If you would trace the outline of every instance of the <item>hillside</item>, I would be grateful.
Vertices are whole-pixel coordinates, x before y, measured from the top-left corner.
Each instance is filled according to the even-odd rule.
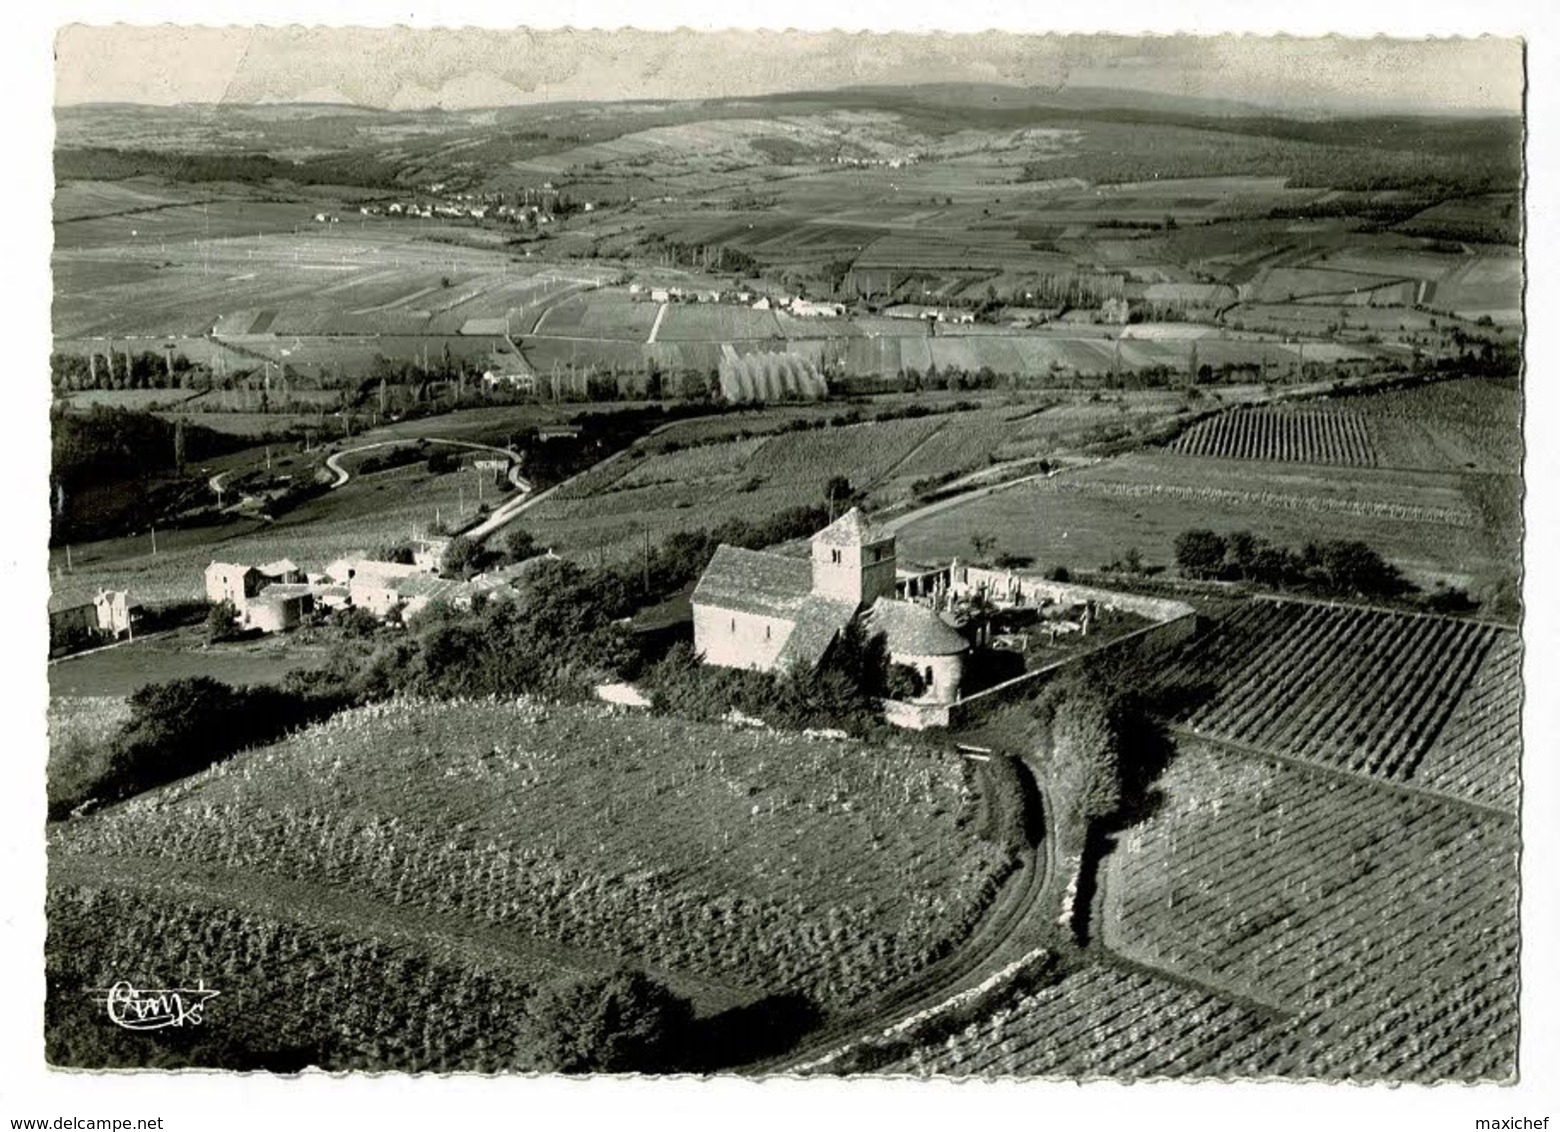
[[[99,815],[56,827],[51,836],[51,930],[71,945],[51,947],[53,1002],[68,1033],[79,990],[125,977],[178,974],[218,987],[224,1029],[256,1055],[311,1050],[331,1067],[479,1068],[493,1066],[493,1043],[524,1040],[510,1025],[473,1047],[480,1028],[445,1029],[424,1021],[427,986],[478,981],[461,992],[500,1012],[551,973],[639,965],[691,999],[704,1017],[774,999],[826,1013],[845,1008],[926,966],[973,928],[1005,868],[1002,852],[977,837],[978,792],[959,763],[906,746],[875,747],[525,702],[423,703],[399,701],[360,710]],[[297,1010],[296,995],[351,1004],[340,1033],[325,1012]],[[426,980],[383,979],[375,963],[427,971]],[[534,1067],[518,1054],[502,1068]]]

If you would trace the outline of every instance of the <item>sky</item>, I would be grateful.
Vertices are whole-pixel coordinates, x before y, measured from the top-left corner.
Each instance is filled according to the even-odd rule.
[[[1234,101],[1292,113],[1405,112],[1521,112],[1523,92],[1523,48],[1517,39],[1374,39],[1255,37],[1025,36],[994,32],[962,35],[732,30],[720,31],[546,30],[254,27],[199,28],[70,25],[56,39],[56,103],[109,101],[152,103],[346,102],[387,109],[462,109],[555,101],[721,97],[868,84],[975,81],[1046,87],[1105,87]]]

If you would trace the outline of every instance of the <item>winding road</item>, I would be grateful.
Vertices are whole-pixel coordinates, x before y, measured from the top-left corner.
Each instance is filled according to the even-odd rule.
[[[435,443],[471,450],[492,452],[505,456],[511,461],[509,478],[512,485],[523,490],[529,490],[529,485],[519,474],[520,454],[511,449],[471,442],[435,437],[422,437],[382,441],[361,445],[334,453],[326,458],[325,464],[337,478],[328,487],[334,491],[349,482],[351,475],[340,462],[342,458],[375,449],[413,444]]]
[[[954,951],[911,978],[887,990],[852,1011],[825,1022],[784,1055],[738,1068],[743,1074],[766,1075],[806,1070],[853,1043],[875,1036],[918,1013],[943,1005],[956,995],[977,986],[1049,938],[1056,884],[1060,875],[1048,815],[1053,812],[1043,780],[1022,759],[1015,762],[1023,786],[1021,807],[987,770],[981,772],[982,782],[995,802],[1003,808],[998,828],[1007,829],[1019,822],[1030,830],[1034,839],[1019,856],[1016,869],[1005,879],[980,924]]]

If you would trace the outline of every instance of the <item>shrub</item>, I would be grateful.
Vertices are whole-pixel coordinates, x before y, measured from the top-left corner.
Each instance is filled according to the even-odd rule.
[[[247,747],[272,741],[289,731],[328,715],[339,705],[333,699],[312,697],[271,686],[236,688],[209,677],[198,676],[145,685],[128,698],[130,716],[112,742],[103,779],[84,788],[82,793],[124,798],[196,772]]]
[[[510,562],[520,562],[542,553],[532,533],[524,527],[513,526],[505,533],[503,541],[503,552]]]
[[[676,1069],[694,1020],[691,1003],[640,971],[623,967],[607,975],[585,977],[543,988],[529,1006],[542,1059],[561,1073],[622,1072],[664,1072]]]
[[[1228,547],[1225,539],[1211,530],[1197,529],[1182,532],[1175,540],[1174,550],[1177,566],[1190,577],[1203,579],[1217,577],[1223,569]]]
[[[239,638],[242,634],[237,622],[237,611],[232,602],[227,600],[211,605],[205,621],[205,629],[207,644],[214,644]]]

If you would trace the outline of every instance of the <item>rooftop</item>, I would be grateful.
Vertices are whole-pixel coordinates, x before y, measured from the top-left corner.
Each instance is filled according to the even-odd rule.
[[[333,561],[326,569],[326,574],[334,581],[346,581],[350,574],[354,579],[384,582],[426,572],[416,566],[370,559],[360,556],[351,556]]]
[[[796,613],[793,631],[786,640],[777,657],[780,666],[805,672],[810,671],[820,663],[835,637],[849,622],[858,609],[854,602],[812,594]]]
[[[319,587],[307,584],[287,583],[269,585],[263,589],[258,597],[253,600],[263,603],[272,603],[314,595],[318,592]]]
[[[811,538],[813,542],[834,546],[864,546],[884,541],[893,537],[890,533],[870,523],[857,506],[853,508]]]
[[[404,599],[425,598],[432,600],[453,597],[467,589],[467,583],[452,579],[440,578],[430,574],[420,574],[413,576],[407,576],[396,581],[394,588],[397,595]]]
[[[968,641],[928,607],[897,599],[879,598],[866,615],[866,625],[870,634],[882,633],[886,635],[890,653],[926,656],[954,655],[969,650]]]
[[[722,608],[776,617],[795,618],[811,594],[812,570],[810,561],[766,552],[749,550],[721,544],[693,591],[692,603],[716,605]]]

